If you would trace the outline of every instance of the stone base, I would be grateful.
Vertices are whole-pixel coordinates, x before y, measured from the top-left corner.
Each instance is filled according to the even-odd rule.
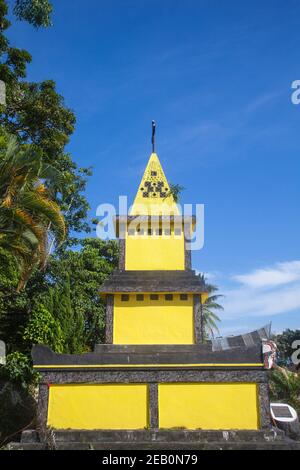
[[[52,441],[52,448],[56,450],[300,450],[300,441],[294,441],[287,438],[283,432],[276,428],[264,431],[208,431],[162,430],[118,431],[68,431],[60,430],[54,431],[54,438]],[[48,447],[46,443],[39,442],[36,434],[32,433],[32,442],[28,438],[28,434],[22,438],[20,443],[10,443],[8,446],[9,450],[46,450]]]
[[[241,338],[237,337],[235,346],[225,350],[213,350],[212,344],[197,345],[97,345],[94,353],[76,355],[56,354],[44,346],[36,346],[32,352],[34,367],[41,373],[37,417],[38,429],[44,429],[48,424],[55,429],[149,429],[149,432],[160,429],[255,429],[270,430],[271,422],[268,387],[268,372],[263,367],[261,352],[261,343],[255,343],[247,347],[240,344]],[[127,385],[127,394],[123,403],[122,390]],[[115,412],[112,421],[107,411],[114,408]],[[113,386],[114,390],[109,395],[104,391]],[[73,388],[77,389],[77,394],[73,394]],[[128,413],[124,418],[123,409]],[[108,407],[109,399],[112,404]],[[95,392],[98,387],[99,393]]]

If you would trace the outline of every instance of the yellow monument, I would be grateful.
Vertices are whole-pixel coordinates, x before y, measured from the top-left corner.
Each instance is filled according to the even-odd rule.
[[[203,343],[202,307],[208,295],[202,280],[192,269],[188,241],[196,225],[195,217],[182,215],[174,199],[158,157],[153,148],[133,204],[128,215],[118,215],[115,220],[116,233],[120,241],[120,255],[119,266],[99,289],[106,302],[106,344],[97,344],[93,353],[78,355],[55,354],[46,347],[38,346],[33,349],[34,367],[42,373],[39,396],[39,421],[58,430],[123,430],[124,443],[131,432],[144,430],[143,439],[159,440],[164,429],[168,429],[170,440],[175,429],[182,428],[189,430],[256,430],[270,426],[268,403],[267,378],[262,359],[261,340],[268,335],[264,329],[252,334]],[[132,441],[142,434],[131,434]],[[183,433],[180,438],[187,439]],[[155,431],[155,436],[148,431]]]
[[[118,236],[122,236],[121,244],[120,269],[100,289],[107,297],[108,302],[107,329],[107,343],[120,344],[192,344],[197,342],[196,322],[194,316],[200,313],[201,302],[205,302],[206,294],[202,281],[190,270],[190,253],[186,246],[185,231],[192,231],[194,220],[181,217],[156,152],[152,153],[150,157],[136,195],[129,217],[118,217],[116,223]]]

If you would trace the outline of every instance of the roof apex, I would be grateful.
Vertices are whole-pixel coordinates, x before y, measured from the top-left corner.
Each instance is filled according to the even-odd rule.
[[[157,215],[161,214],[172,215],[179,215],[180,212],[175,202],[172,194],[170,191],[170,186],[166,177],[159,159],[157,153],[152,153],[149,159],[140,184],[133,204],[130,211],[130,215]]]

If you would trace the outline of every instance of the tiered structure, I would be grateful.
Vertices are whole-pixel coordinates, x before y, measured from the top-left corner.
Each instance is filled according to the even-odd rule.
[[[119,268],[103,285],[100,290],[107,300],[106,343],[111,344],[143,345],[166,344],[191,344],[199,343],[201,338],[201,325],[200,321],[201,305],[205,300],[207,295],[202,281],[191,269],[191,253],[187,246],[189,236],[194,227],[195,221],[193,217],[181,217],[175,203],[166,178],[157,155],[153,153],[150,157],[129,216],[116,218],[116,231],[120,239],[120,259]]]
[[[39,423],[59,430],[56,434],[80,430],[96,430],[103,441],[105,433],[109,433],[111,441],[131,441],[142,435],[145,441],[174,440],[174,432],[179,440],[178,428],[190,429],[190,434],[181,434],[181,439],[186,439],[198,430],[257,430],[270,427],[270,419],[266,371],[263,367],[261,341],[266,335],[265,331],[233,338],[227,341],[201,343],[201,307],[207,296],[204,284],[191,268],[191,254],[186,244],[187,233],[193,230],[196,222],[193,217],[183,219],[179,213],[157,155],[152,152],[129,216],[116,217],[116,231],[120,239],[120,266],[100,288],[101,295],[106,299],[106,345],[97,345],[93,353],[78,355],[55,354],[45,347],[39,346],[33,350],[34,367],[42,374],[39,395]]]

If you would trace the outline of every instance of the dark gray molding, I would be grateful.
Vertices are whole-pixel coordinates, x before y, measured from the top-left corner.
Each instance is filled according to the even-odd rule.
[[[89,370],[45,371],[41,372],[41,384],[60,384],[83,383],[97,384],[106,383],[164,383],[189,382],[194,383],[217,382],[215,383],[238,382],[267,383],[268,378],[266,370],[182,370],[111,370],[104,369],[100,370]]]
[[[103,293],[124,292],[173,292],[202,293],[206,292],[206,287],[202,279],[191,269],[185,269],[181,270],[122,270],[115,270],[104,283],[100,286],[99,291]]]
[[[259,383],[258,386],[258,402],[259,408],[260,422],[259,424],[261,429],[264,429],[269,428],[272,423],[270,411],[269,387],[269,386],[268,382],[265,383]],[[266,375],[268,375],[268,372],[266,372]]]
[[[122,371],[101,370],[97,371],[76,371],[49,371],[41,373],[41,382],[39,390],[38,413],[38,421],[39,429],[46,429],[48,406],[48,387],[52,385],[74,384],[137,383],[145,383],[149,385],[149,398],[150,412],[149,421],[150,429],[157,429],[159,424],[158,407],[158,383],[256,383],[258,387],[258,402],[260,418],[259,426],[262,429],[270,428],[271,422],[269,407],[268,376],[267,371],[261,370],[233,370],[207,370],[201,371],[197,370],[183,370],[165,371],[161,370],[135,371],[130,370]]]
[[[150,412],[149,420],[149,424],[150,428],[155,429],[159,428],[158,401],[158,384],[156,383],[150,383],[149,386],[149,414]]]
[[[192,263],[191,250],[187,248],[187,243],[185,240],[185,270],[191,270],[192,268]]]
[[[47,424],[48,413],[49,391],[49,383],[42,381],[39,385],[38,399],[36,419],[37,423],[37,429],[42,439],[45,439],[47,432],[46,428]]]
[[[114,301],[114,297],[112,294],[108,294],[106,298],[106,324],[105,339],[107,344],[112,344],[113,342],[113,327]]]
[[[193,296],[193,308],[194,328],[194,340],[196,344],[201,344],[201,326],[200,307],[200,294],[199,296],[198,294]]]
[[[119,371],[130,366],[141,369],[147,369],[153,365],[157,368],[162,369],[175,368],[197,368],[201,370],[206,367],[212,370],[216,368],[224,368],[247,369],[251,368],[262,369],[262,365],[261,344],[255,344],[250,347],[235,347],[224,350],[212,351],[212,344],[208,342],[204,344],[184,345],[180,345],[177,350],[173,344],[168,349],[168,345],[153,345],[150,349],[145,345],[141,345],[129,346],[113,345],[108,349],[108,345],[104,349],[98,348],[96,352],[70,355],[68,354],[58,354],[51,351],[48,347],[42,346],[35,346],[32,350],[33,363],[39,370],[43,370],[43,364],[48,368],[52,366],[57,370],[76,367],[83,369],[106,365],[107,370],[111,365],[111,369],[117,368]],[[112,341],[112,319],[108,320],[107,340]],[[109,308],[112,312],[113,306],[113,299],[108,299]],[[214,368],[209,364],[215,364]]]
[[[126,242],[124,238],[120,239],[119,240],[119,269],[120,271],[124,271],[125,269],[125,256]]]
[[[191,225],[189,224],[184,227],[184,245],[185,265],[185,270],[191,270],[192,268],[192,261],[191,250],[189,249],[190,243],[190,241]]]

